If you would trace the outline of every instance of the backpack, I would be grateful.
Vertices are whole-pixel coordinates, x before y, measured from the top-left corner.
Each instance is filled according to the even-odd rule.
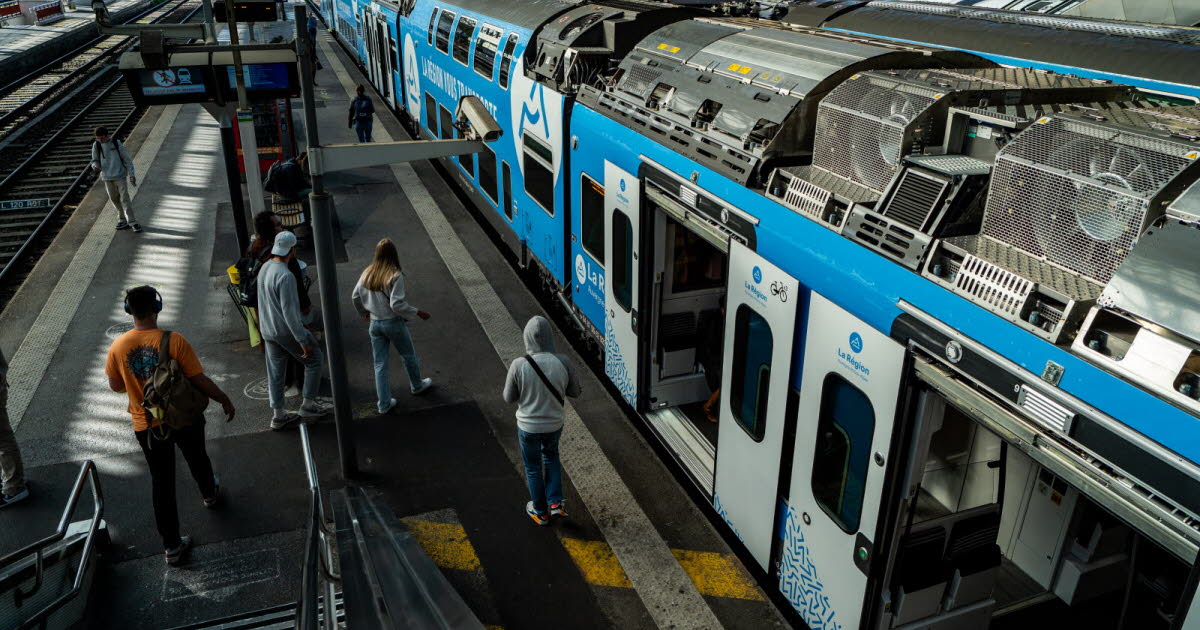
[[[239,273],[238,296],[240,305],[251,308],[257,308],[257,276],[263,264],[263,260],[250,257],[242,257],[236,264]]]
[[[204,412],[209,402],[208,397],[197,389],[184,374],[182,368],[176,360],[170,356],[169,347],[171,331],[163,330],[158,355],[158,363],[143,389],[143,405],[150,417],[162,419],[164,424],[171,430],[186,428],[204,423]]]
[[[276,160],[269,168],[263,182],[263,187],[265,191],[278,194],[276,176],[279,171],[279,167],[283,162],[280,160]]]

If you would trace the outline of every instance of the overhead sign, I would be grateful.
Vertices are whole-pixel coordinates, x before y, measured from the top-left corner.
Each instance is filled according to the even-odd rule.
[[[0,201],[0,211],[19,210],[29,209],[48,208],[51,204],[49,198],[42,198],[40,199],[10,200]]]
[[[160,96],[182,94],[202,94],[206,92],[204,68],[181,67],[150,70],[143,71],[141,75],[142,94],[152,96]]]
[[[246,89],[251,91],[272,90],[287,90],[296,83],[290,80],[287,63],[269,63],[267,64],[243,64],[243,78]],[[236,89],[236,74],[234,66],[225,66],[228,88]]]

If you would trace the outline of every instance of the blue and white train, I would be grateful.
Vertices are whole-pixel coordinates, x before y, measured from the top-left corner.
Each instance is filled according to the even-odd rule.
[[[603,356],[606,375],[673,455],[770,580],[811,628],[979,628],[990,623],[1041,627],[1071,619],[1097,628],[1200,628],[1197,556],[1200,534],[1200,167],[1200,30],[899,2],[794,3],[781,21],[733,16],[729,7],[689,7],[634,0],[569,3],[561,0],[327,0],[320,10],[383,97],[425,138],[455,137],[453,112],[461,96],[477,94],[505,131],[481,152],[445,162],[512,250],[541,276]]]

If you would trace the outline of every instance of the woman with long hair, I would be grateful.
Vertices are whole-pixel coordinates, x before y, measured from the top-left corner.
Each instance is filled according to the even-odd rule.
[[[363,271],[352,292],[352,300],[355,308],[363,319],[370,322],[369,331],[373,353],[378,412],[382,414],[393,409],[397,402],[391,395],[389,376],[389,347],[394,345],[404,362],[408,373],[411,394],[418,395],[432,387],[432,379],[421,377],[419,364],[407,325],[408,319],[415,316],[428,321],[430,314],[407,303],[405,281],[395,244],[387,237],[378,242],[372,263]]]

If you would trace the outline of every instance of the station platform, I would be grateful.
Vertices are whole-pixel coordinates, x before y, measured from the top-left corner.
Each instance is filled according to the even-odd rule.
[[[99,35],[94,23],[94,14],[90,3],[80,1],[73,10],[64,4],[62,19],[43,25],[7,25],[0,29],[0,88],[17,80],[47,63],[64,55]],[[151,0],[112,0],[107,4],[114,23],[120,23],[155,3]]]
[[[0,512],[0,554],[52,532],[80,461],[92,458],[101,472],[111,543],[103,550],[88,617],[93,628],[168,628],[296,601],[309,504],[299,434],[270,431],[263,356],[249,344],[246,327],[226,292],[226,268],[238,258],[216,124],[198,105],[152,108],[127,141],[140,176],[133,204],[145,233],[114,232],[115,212],[101,188],[92,189],[0,318],[0,344],[10,361],[9,409],[34,497]],[[787,628],[787,620],[596,376],[558,333],[558,349],[572,357],[582,378],[583,395],[572,402],[561,446],[569,517],[538,528],[523,513],[527,498],[516,438],[514,409],[500,398],[508,361],[523,354],[521,327],[542,308],[473,217],[429,162],[332,174],[325,181],[335,200],[337,259],[336,272],[361,476],[353,482],[377,489],[485,625],[492,628]],[[234,399],[238,417],[227,425],[213,404],[207,423],[208,448],[227,500],[219,511],[206,511],[178,457],[180,521],[196,545],[187,565],[166,568],[151,509],[149,475],[126,412],[126,396],[108,390],[103,361],[110,342],[132,325],[121,304],[125,288],[153,283],[165,298],[160,325],[187,335],[210,377]],[[391,374],[398,407],[386,416],[376,413],[369,337],[349,300],[350,289],[384,235],[397,242],[412,302],[433,316],[410,326],[423,371],[436,385],[426,396],[410,397],[400,360],[393,355]],[[328,35],[321,32],[316,110],[323,142],[353,142],[344,120],[354,86],[366,82]],[[335,429],[327,418],[312,426],[313,451],[325,490],[340,488]],[[400,124],[381,107],[375,125],[376,141],[405,138]],[[302,239],[301,259],[315,260]]]

